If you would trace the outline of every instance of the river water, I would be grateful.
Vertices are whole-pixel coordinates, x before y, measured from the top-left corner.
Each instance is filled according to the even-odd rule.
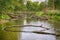
[[[36,25],[36,27],[33,26],[26,26],[26,27],[22,27],[22,29],[21,29],[22,31],[26,31],[26,32],[20,32],[18,36],[18,40],[56,40],[56,36],[53,35],[49,35],[49,34],[47,35],[46,34],[38,34],[38,33],[29,33],[34,31],[37,31],[37,32],[47,32],[47,33],[55,33],[53,26],[49,23],[47,21],[34,21],[33,20],[28,22],[28,23],[27,20],[24,20],[24,23],[23,23],[24,25]],[[37,26],[42,26],[42,27],[37,27]],[[47,27],[48,29],[46,29]],[[43,27],[43,28],[42,28]]]

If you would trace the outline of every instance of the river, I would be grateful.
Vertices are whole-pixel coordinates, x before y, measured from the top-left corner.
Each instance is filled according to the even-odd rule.
[[[23,23],[24,25],[35,25],[36,27],[33,26],[26,26],[26,27],[22,27],[22,29],[21,30],[26,32],[20,32],[18,36],[18,40],[56,40],[56,36],[55,35],[49,35],[49,34],[46,35],[46,34],[32,33],[33,31],[37,31],[37,32],[55,33],[53,26],[49,23],[47,21],[40,21],[38,20],[38,21],[34,21],[34,20],[30,21],[27,22],[27,20],[24,20],[24,23]],[[37,26],[42,26],[42,27],[37,27]],[[48,28],[47,30],[46,28]],[[42,28],[43,27],[43,28]]]
[[[37,20],[37,19],[28,19],[27,20],[23,18],[20,19],[18,20],[12,20],[9,22],[3,25],[3,26],[6,26],[8,28],[7,30],[8,30],[8,32],[4,30],[1,32],[2,34],[1,34],[2,35],[2,40],[4,39],[4,40],[57,40],[58,39],[59,40],[59,38],[56,39],[56,36],[55,35],[51,35],[56,33],[54,29],[54,26],[49,22],[45,20]],[[18,27],[16,25],[24,25],[23,27],[21,26],[21,27]],[[44,32],[43,34],[38,32]],[[12,30],[13,32],[9,31],[9,30]],[[15,31],[17,30],[18,32],[14,32]],[[9,25],[11,28],[9,29]],[[50,33],[50,34],[46,34],[46,33]],[[15,25],[16,27],[13,27]],[[5,27],[2,27],[2,28],[5,28]],[[21,31],[20,33],[19,31]],[[7,36],[8,38],[6,38]],[[17,29],[15,30],[15,29]],[[3,34],[5,34],[3,35]],[[54,23],[55,24],[55,23]],[[44,33],[45,33],[45,34]],[[13,35],[13,36],[12,35]],[[12,37],[11,37],[12,36]]]

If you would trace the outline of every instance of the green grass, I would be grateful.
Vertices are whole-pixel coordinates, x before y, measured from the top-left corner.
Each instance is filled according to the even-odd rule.
[[[0,19],[6,19],[10,18],[8,15],[4,14],[3,13],[0,17]]]
[[[44,13],[45,12],[40,11],[42,12],[36,12],[36,15],[41,17]]]

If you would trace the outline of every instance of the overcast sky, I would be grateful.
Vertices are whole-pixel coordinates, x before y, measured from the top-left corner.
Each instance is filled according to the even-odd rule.
[[[46,0],[31,0],[32,2],[36,1],[43,2]]]
[[[48,0],[31,0],[32,2],[36,2],[35,1],[40,3],[46,1]],[[25,0],[24,3],[25,4],[26,4]]]

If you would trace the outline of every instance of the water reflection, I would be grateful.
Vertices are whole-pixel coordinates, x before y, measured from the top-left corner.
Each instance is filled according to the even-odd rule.
[[[42,24],[42,27],[46,27],[44,28],[38,27],[32,27],[34,26],[30,27],[32,26],[28,27],[23,27],[22,30],[25,31],[31,31],[29,32],[34,31],[36,31],[41,32],[41,31],[49,33],[55,33],[54,29],[48,22],[44,21],[33,21],[33,20],[29,22],[26,21],[28,20],[24,20],[24,25],[34,25],[41,26]],[[18,35],[20,36],[19,39],[20,40],[56,40],[56,37],[53,35],[48,35],[42,34],[32,33],[28,33],[24,32],[26,33],[22,32]],[[44,29],[47,28],[49,28],[49,30]]]
[[[35,20],[31,20],[33,19],[27,21],[26,19],[19,19],[21,20],[16,20],[11,22],[10,24],[13,23],[15,25],[36,25],[36,27],[33,26],[30,26],[18,28],[15,29],[19,30],[19,29],[23,31],[30,31],[28,32],[20,32],[18,35],[18,39],[16,40],[56,40],[56,36],[52,35],[41,34],[35,33],[28,33],[34,31],[41,32],[54,33],[55,33],[54,29],[51,24],[46,21]],[[41,27],[37,27],[38,26],[43,26]],[[13,29],[13,28],[12,27],[12,29]],[[49,29],[46,29],[47,28]],[[7,31],[7,33],[8,33],[8,32]],[[10,35],[9,34],[9,36],[10,36]],[[16,37],[17,37],[17,36],[16,35]],[[12,37],[11,36],[11,38],[12,38]]]

